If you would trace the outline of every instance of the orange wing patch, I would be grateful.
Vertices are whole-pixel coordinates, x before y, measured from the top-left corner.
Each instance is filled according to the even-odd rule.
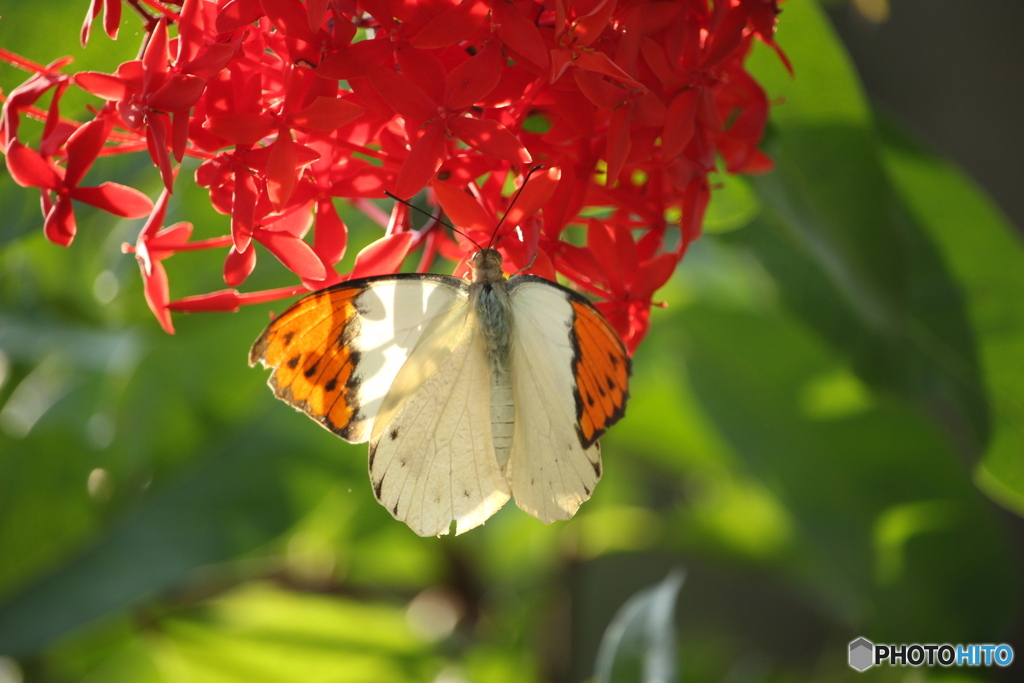
[[[259,362],[274,369],[268,382],[277,397],[307,414],[325,427],[343,437],[358,408],[353,402],[349,384],[356,360],[351,349],[345,344],[347,326],[351,323],[356,312],[354,299],[363,290],[352,287],[340,287],[311,294],[302,299],[271,323],[253,345],[249,358],[250,367]]]
[[[575,317],[573,327],[576,355],[574,366],[576,382],[577,417],[581,443],[588,449],[606,430],[623,416],[628,398],[628,385],[631,363],[625,347],[614,330],[599,312],[587,303],[572,301]]]

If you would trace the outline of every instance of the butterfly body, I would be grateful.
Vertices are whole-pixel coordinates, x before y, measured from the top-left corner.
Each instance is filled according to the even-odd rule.
[[[455,520],[457,534],[483,523],[513,495],[520,508],[546,522],[569,518],[590,495],[601,474],[599,436],[624,414],[630,361],[621,340],[591,304],[570,290],[530,274],[504,278],[499,252],[487,248],[474,255],[470,282],[442,275],[392,275],[352,281],[307,296],[273,322],[254,345],[249,359],[274,368],[270,383],[277,395],[350,442],[369,441],[369,474],[376,498],[420,535],[441,535]]]
[[[490,417],[495,454],[500,467],[504,469],[509,457],[515,425],[515,409],[510,370],[513,334],[513,314],[506,281],[502,273],[500,255],[492,250],[481,250],[474,261],[472,282],[469,286],[470,305],[480,320],[480,333],[488,360],[491,383]]]

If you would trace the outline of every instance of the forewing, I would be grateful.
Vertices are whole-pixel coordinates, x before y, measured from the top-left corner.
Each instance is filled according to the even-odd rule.
[[[516,414],[516,425],[506,477],[519,508],[545,522],[571,518],[581,503],[589,498],[602,472],[598,437],[623,415],[628,394],[629,361],[624,346],[602,317],[589,303],[569,290],[537,277],[520,276],[509,282],[515,329],[511,371]]]
[[[466,307],[466,287],[460,280],[444,276],[418,275],[393,275],[351,281],[306,296],[283,313],[265,329],[250,351],[250,366],[259,362],[274,369],[269,382],[277,397],[293,406],[348,441],[358,443],[370,439],[370,428],[394,380],[425,332]]]
[[[374,426],[369,462],[370,476],[376,497],[398,519],[404,521],[420,536],[445,535],[454,519],[457,535],[483,523],[507,501],[510,493],[495,456],[490,421],[490,376],[486,354],[475,325],[475,315],[468,313],[461,326],[439,325],[436,331],[424,335],[385,402],[385,407]],[[436,362],[436,369],[424,374],[419,368]],[[409,385],[418,385],[410,395]]]

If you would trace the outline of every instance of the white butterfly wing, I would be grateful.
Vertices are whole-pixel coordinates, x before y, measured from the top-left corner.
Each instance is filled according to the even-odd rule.
[[[394,381],[424,333],[466,305],[467,291],[462,280],[438,275],[393,275],[355,280],[308,295],[273,320],[250,351],[250,366],[258,362],[275,369],[269,381],[277,396],[348,441],[358,443],[370,440],[372,424]],[[407,383],[406,392],[411,394],[415,388]]]
[[[490,419],[490,372],[475,313],[468,305],[454,311],[424,334],[395,381],[374,424],[370,447],[369,470],[376,497],[386,508],[421,536],[445,535],[454,519],[457,535],[483,523],[509,499],[509,491],[495,456]]]
[[[601,451],[596,438],[625,411],[629,361],[625,348],[613,333],[593,343],[583,326],[596,321],[607,328],[603,317],[586,301],[563,288],[541,279],[522,274],[510,282],[509,291],[515,323],[512,356],[512,387],[516,409],[515,428],[506,476],[517,506],[544,522],[570,518],[591,495],[601,474]],[[589,395],[578,376],[585,352],[604,355],[607,366],[613,354],[626,374],[615,373],[617,408],[609,403],[610,412],[597,429],[590,421],[585,401]]]

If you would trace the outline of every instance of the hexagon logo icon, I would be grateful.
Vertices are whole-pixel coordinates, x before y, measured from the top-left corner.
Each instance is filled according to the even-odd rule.
[[[864,671],[873,665],[873,651],[874,647],[873,643],[862,637],[861,637],[849,643],[849,666],[860,672]]]

